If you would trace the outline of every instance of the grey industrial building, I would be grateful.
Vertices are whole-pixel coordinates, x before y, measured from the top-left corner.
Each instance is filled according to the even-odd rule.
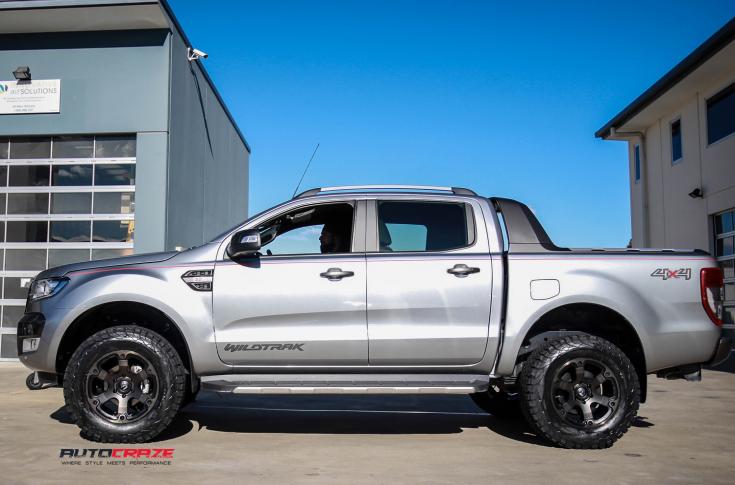
[[[21,315],[30,278],[45,268],[71,262],[195,246],[247,217],[249,146],[186,37],[166,1],[0,0],[0,271],[2,287],[0,326],[0,360],[15,358],[15,327]]]

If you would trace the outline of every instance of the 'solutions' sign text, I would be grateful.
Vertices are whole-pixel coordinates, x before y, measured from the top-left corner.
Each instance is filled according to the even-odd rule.
[[[55,80],[7,81],[0,81],[0,114],[60,113],[60,80]]]

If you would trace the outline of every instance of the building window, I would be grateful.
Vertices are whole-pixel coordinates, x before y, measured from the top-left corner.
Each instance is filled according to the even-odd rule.
[[[735,132],[735,82],[728,87],[718,93],[711,98],[707,100],[707,132],[708,144],[712,144],[729,135]]]
[[[135,164],[98,164],[95,169],[95,185],[135,185]]]
[[[670,132],[671,130],[671,144],[672,164],[679,162],[682,158],[682,142],[681,123],[680,119],[671,123]]]
[[[19,137],[0,137],[0,291],[4,297],[0,307],[0,360],[16,357],[15,336],[17,323],[23,313],[29,283],[40,271],[60,265],[132,254],[134,245],[134,220],[136,145],[136,135],[79,135]]]
[[[640,145],[636,144],[634,147],[634,177],[635,183],[639,183],[641,176],[641,164],[640,149]]]
[[[64,165],[52,167],[52,186],[83,186],[92,185],[92,174],[93,170],[92,165],[89,164],[85,165]]]
[[[84,158],[92,158],[94,149],[94,137],[88,136],[79,137],[75,136],[61,136],[53,138],[53,158],[71,158],[75,159]]]
[[[724,293],[724,298],[723,321],[725,325],[732,326],[735,322],[735,231],[735,208],[714,216],[715,242],[715,255],[719,264],[723,271],[725,284]]]
[[[48,214],[49,209],[48,205],[49,201],[49,194],[45,193],[9,193],[7,196],[7,214]]]
[[[12,159],[48,159],[51,155],[51,142],[50,138],[32,137],[19,137],[10,139],[9,158]]]
[[[49,165],[25,165],[21,166],[9,166],[9,185],[15,187],[29,187],[48,186],[50,178],[49,175]]]

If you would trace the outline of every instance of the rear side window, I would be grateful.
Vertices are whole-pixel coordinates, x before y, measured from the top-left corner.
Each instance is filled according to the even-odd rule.
[[[474,226],[471,209],[465,203],[394,201],[380,201],[378,205],[378,239],[380,252],[413,252],[442,251],[466,247],[474,242]]]

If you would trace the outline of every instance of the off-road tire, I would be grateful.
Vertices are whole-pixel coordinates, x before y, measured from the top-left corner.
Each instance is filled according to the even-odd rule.
[[[491,385],[490,390],[483,392],[478,392],[469,394],[474,403],[484,411],[498,418],[521,418],[522,414],[520,406],[520,394],[512,394],[496,389]]]
[[[83,437],[92,441],[110,443],[140,443],[149,441],[166,429],[176,416],[182,404],[186,388],[186,370],[177,351],[165,338],[153,331],[142,327],[131,325],[125,325],[104,329],[92,335],[81,344],[73,354],[67,366],[64,377],[64,395],[67,411],[80,428]],[[158,378],[158,398],[147,413],[137,421],[117,423],[113,423],[98,415],[88,401],[86,390],[87,374],[98,358],[109,352],[132,351],[145,357],[154,368]]]
[[[521,393],[521,410],[534,432],[557,446],[575,449],[598,449],[610,447],[627,431],[636,417],[640,400],[640,387],[636,370],[628,357],[617,347],[608,341],[591,335],[574,335],[547,341],[530,355],[520,375]],[[610,378],[616,380],[618,391],[618,401],[606,420],[597,425],[587,427],[569,424],[559,413],[553,393],[555,375],[566,365],[573,364],[576,358],[580,363],[586,359],[598,361],[609,369]]]

